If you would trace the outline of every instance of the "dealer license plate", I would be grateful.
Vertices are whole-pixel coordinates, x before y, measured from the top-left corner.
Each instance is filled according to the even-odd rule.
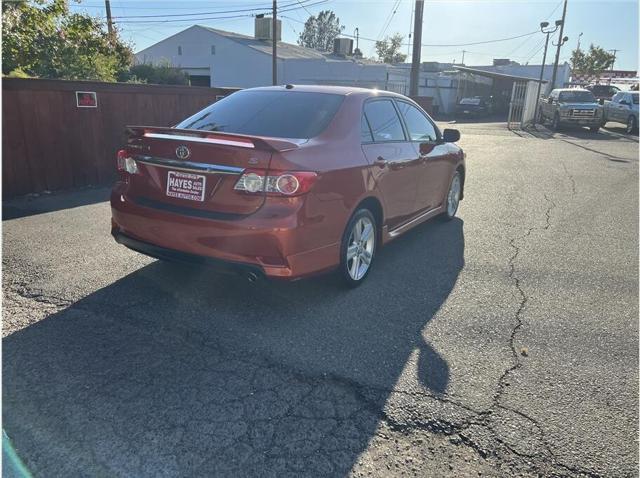
[[[204,201],[204,197],[206,181],[206,177],[202,175],[198,175],[184,172],[174,171],[168,171],[166,195],[172,197],[195,201]]]

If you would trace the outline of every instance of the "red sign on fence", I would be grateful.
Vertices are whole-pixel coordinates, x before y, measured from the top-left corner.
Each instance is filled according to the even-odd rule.
[[[76,95],[77,107],[82,108],[97,108],[97,97],[95,92],[76,91]]]

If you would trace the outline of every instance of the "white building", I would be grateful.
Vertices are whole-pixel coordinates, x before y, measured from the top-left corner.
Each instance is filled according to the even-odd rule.
[[[255,36],[249,36],[198,25],[192,26],[137,53],[136,60],[140,63],[154,63],[167,62],[189,74],[192,85],[247,88],[272,84],[272,65],[271,18],[255,18]],[[348,45],[337,53],[325,53],[281,41],[277,41],[277,58],[278,84],[326,84],[368,87],[408,94],[410,79],[410,63],[392,65],[356,58],[350,55],[352,40],[342,39],[340,46]],[[505,75],[527,79],[538,78],[540,73],[540,65],[475,66],[476,73],[459,72],[454,65],[434,62],[422,62],[420,70],[418,96],[432,97],[435,111],[446,114],[452,113],[458,100],[465,94],[482,95],[495,93],[496,77]],[[561,86],[569,82],[570,72],[569,64],[559,66],[556,84]],[[550,80],[552,69],[550,65],[545,67],[544,79]],[[501,82],[503,93],[510,93],[510,86]],[[481,74],[480,70],[488,72],[486,76]]]
[[[270,85],[272,81],[272,42],[264,35],[259,35],[258,38],[198,25],[194,25],[137,53],[136,60],[140,63],[154,63],[167,62],[189,74],[192,85],[243,88]],[[296,83],[301,84],[335,84],[354,85],[383,88],[388,65],[335,54],[328,54],[300,46],[278,41],[277,46],[278,84]],[[261,20],[270,23],[270,18],[256,19],[256,31]]]

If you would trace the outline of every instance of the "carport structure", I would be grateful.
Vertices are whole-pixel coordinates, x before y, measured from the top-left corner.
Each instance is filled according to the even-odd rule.
[[[462,98],[470,96],[492,96],[498,112],[507,114],[507,124],[509,128],[522,128],[533,121],[535,117],[536,103],[540,83],[547,83],[547,81],[528,77],[511,75],[507,74],[462,66],[453,66],[459,73],[458,88],[456,99],[456,104]],[[477,81],[477,77],[490,80],[489,84]]]

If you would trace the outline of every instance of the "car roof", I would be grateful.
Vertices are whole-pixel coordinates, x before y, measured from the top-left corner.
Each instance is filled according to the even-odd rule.
[[[369,97],[382,96],[391,96],[399,98],[407,98],[406,96],[390,91],[348,86],[318,85],[279,85],[277,86],[259,87],[247,89],[254,91],[282,91],[323,93],[343,95],[356,95]]]

